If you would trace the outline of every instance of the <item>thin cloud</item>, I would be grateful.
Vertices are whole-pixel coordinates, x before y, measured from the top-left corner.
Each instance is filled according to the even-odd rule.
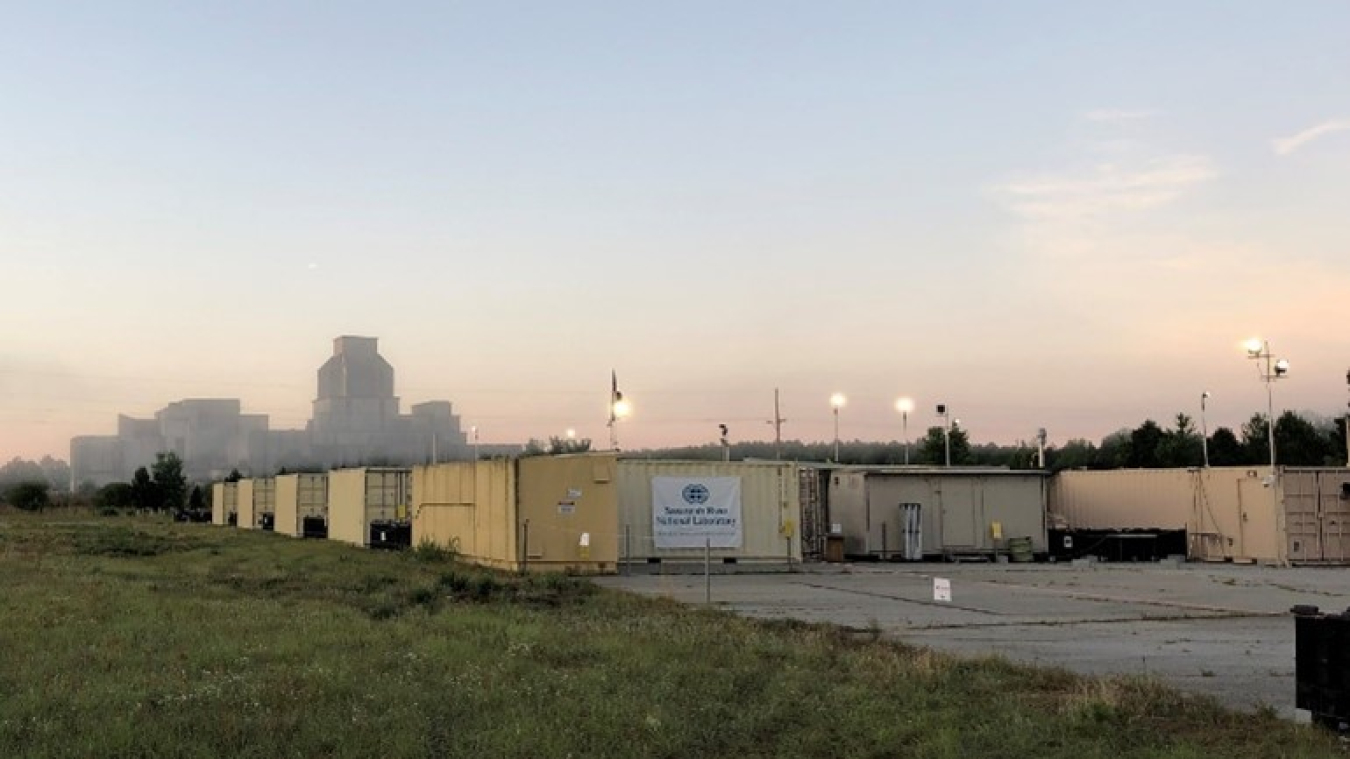
[[[1156,111],[1148,110],[1113,109],[1107,108],[1105,109],[1095,109],[1084,114],[1083,118],[1089,121],[1118,123],[1143,120],[1154,116]]]
[[[1181,197],[1186,191],[1215,177],[1216,173],[1208,157],[1193,155],[1177,155],[1153,159],[1138,165],[1100,164],[1089,169],[1060,175],[1047,175],[1007,184],[995,189],[1011,210],[1028,220],[1038,222],[1087,220],[1119,212],[1145,210],[1165,205]]]
[[[1308,143],[1326,135],[1341,131],[1350,130],[1350,119],[1342,118],[1325,122],[1306,129],[1290,137],[1272,140],[1272,146],[1276,155],[1283,156],[1289,155]]]

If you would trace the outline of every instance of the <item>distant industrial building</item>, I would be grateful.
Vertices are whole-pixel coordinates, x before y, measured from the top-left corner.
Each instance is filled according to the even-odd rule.
[[[311,419],[304,430],[270,430],[267,415],[243,413],[239,399],[187,399],[171,403],[148,420],[119,415],[117,433],[109,436],[79,436],[71,440],[72,487],[91,481],[96,486],[129,480],[137,467],[152,465],[157,453],[172,451],[184,460],[186,476],[199,481],[221,478],[235,468],[246,474],[267,475],[279,469],[327,468],[365,464],[404,465],[471,458],[472,450],[449,401],[432,401],[411,406],[411,414],[400,414],[400,400],[394,393],[394,368],[378,353],[377,338],[344,336],[335,338],[333,356],[318,370],[317,394]]]

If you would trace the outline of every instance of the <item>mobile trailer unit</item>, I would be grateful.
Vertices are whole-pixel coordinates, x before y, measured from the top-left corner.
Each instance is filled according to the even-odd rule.
[[[255,504],[254,500],[255,480],[251,478],[243,478],[236,483],[236,501],[237,505],[236,516],[236,526],[245,529],[255,529]]]
[[[410,547],[412,543],[410,510],[412,486],[410,469],[390,467],[368,467],[335,470],[328,473],[328,538],[364,547],[400,549]]]
[[[413,536],[418,545],[424,542],[453,550],[463,561],[513,571],[562,570],[592,573],[614,572],[617,565],[617,530],[616,457],[611,453],[583,454],[458,462],[415,467],[413,471]]]
[[[328,533],[328,479],[325,473],[298,473],[297,474],[279,475],[275,478],[275,530],[279,533],[294,537],[326,538]]]
[[[233,526],[237,524],[237,482],[217,482],[212,485],[212,523],[216,525],[226,525]]]
[[[911,560],[938,558],[988,557],[1011,552],[1015,558],[1047,554],[1047,474],[1038,470],[909,467],[875,469],[851,467],[834,470],[830,475],[829,496],[830,520],[843,531],[845,554],[856,557]]]
[[[1050,504],[1055,527],[1073,540],[1077,551],[1083,534],[1133,536],[1170,533],[1183,534],[1186,557],[1192,560],[1278,564],[1350,564],[1350,468],[1278,467],[1238,467],[1060,472],[1052,481]]]
[[[659,571],[664,567],[683,569],[702,566],[706,556],[722,567],[738,565],[777,569],[788,568],[802,560],[802,482],[798,464],[778,461],[748,462],[672,461],[621,459],[617,468],[619,505],[619,546],[621,561],[628,567],[645,567]]]
[[[276,482],[274,477],[255,478],[253,490],[254,518],[254,526],[258,529],[266,531],[273,531],[275,524],[276,496]]]

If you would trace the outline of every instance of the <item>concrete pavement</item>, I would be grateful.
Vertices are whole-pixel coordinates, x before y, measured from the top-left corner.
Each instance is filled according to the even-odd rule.
[[[1350,570],[1323,568],[1286,569],[1220,564],[920,564],[860,563],[837,565],[807,565],[802,572],[770,574],[716,574],[711,577],[713,604],[748,616],[834,623],[860,629],[877,628],[894,639],[956,653],[995,654],[1026,663],[1059,666],[1084,674],[1150,674],[1185,690],[1211,695],[1240,710],[1268,705],[1289,718],[1307,718],[1294,710],[1294,625],[1288,609],[1297,604],[1311,604],[1333,612],[1350,607]],[[599,578],[598,584],[697,604],[705,602],[704,576],[656,574]],[[934,601],[933,578],[951,581],[951,602]]]

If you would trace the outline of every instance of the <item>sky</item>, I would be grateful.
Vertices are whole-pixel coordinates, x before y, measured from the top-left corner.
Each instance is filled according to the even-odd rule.
[[[779,390],[786,439],[833,440],[832,392],[844,393],[840,438],[896,441],[903,433],[895,399],[913,397],[909,437],[936,423],[934,405],[944,402],[977,443],[1029,440],[1043,427],[1054,445],[1199,411],[1207,390],[1206,425],[1235,427],[1266,406],[1266,387],[1240,343],[1257,334],[1292,368],[1273,388],[1276,407],[1334,415],[1346,409],[1350,342],[1350,4],[1327,2],[740,2],[134,2],[0,2],[0,458],[68,455],[72,435],[114,433],[118,413],[144,417],[180,398],[236,397],[278,429],[303,427],[336,335],[378,336],[403,404],[446,398],[485,444],[576,433],[604,442],[611,370],[634,410],[618,431],[623,449],[712,443],[725,422],[733,440],[771,439],[774,391]]]

